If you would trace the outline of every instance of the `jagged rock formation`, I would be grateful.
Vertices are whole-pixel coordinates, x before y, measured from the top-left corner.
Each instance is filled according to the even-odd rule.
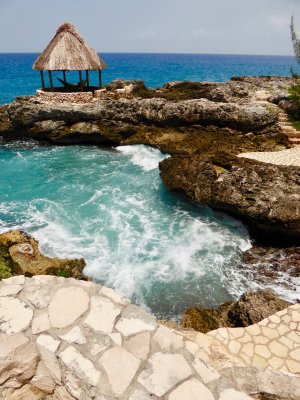
[[[278,112],[276,106],[257,102],[255,91],[260,85],[242,81],[232,81],[224,83],[172,82],[159,89],[146,89],[142,81],[125,81],[117,80],[108,85],[105,94],[100,100],[81,105],[69,104],[53,104],[41,101],[34,97],[17,98],[13,103],[0,107],[0,135],[7,139],[26,137],[58,144],[71,144],[75,143],[116,145],[141,143],[155,146],[171,154],[191,154],[198,151],[206,152],[219,149],[221,145],[229,152],[233,154],[251,150],[279,150],[289,146],[287,139],[278,126]],[[130,94],[122,97],[115,92],[130,84],[132,88]],[[277,81],[273,79],[268,82],[271,91]],[[284,79],[283,85],[287,85]]]
[[[191,328],[204,333],[223,327],[244,327],[255,324],[266,318],[287,307],[291,304],[281,299],[270,290],[266,290],[264,291],[250,292],[243,294],[239,300],[228,302],[216,308],[193,307],[187,310],[183,317],[182,323],[185,328]]]
[[[300,191],[300,171],[298,167],[272,165],[249,160],[232,157],[225,154],[219,154],[210,158],[194,155],[187,157],[171,157],[160,163],[161,177],[168,190],[183,192],[188,198],[197,203],[206,204],[215,209],[227,212],[245,222],[255,238],[263,242],[275,243],[280,245],[296,243],[300,243],[300,211],[299,207]]]
[[[0,279],[9,277],[13,275],[24,275],[28,276],[48,274],[69,277],[73,277],[79,279],[83,279],[84,277],[82,272],[85,265],[84,259],[63,259],[46,257],[40,253],[37,241],[29,235],[21,231],[14,230],[1,234],[0,235]]]

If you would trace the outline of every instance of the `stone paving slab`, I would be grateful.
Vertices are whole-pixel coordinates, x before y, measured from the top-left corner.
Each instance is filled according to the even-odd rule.
[[[249,400],[247,390],[240,390],[235,379],[222,376],[222,368],[235,366],[268,367],[280,374],[287,373],[296,379],[300,372],[300,305],[293,306],[272,316],[258,324],[244,329],[219,329],[206,335],[191,331],[177,331],[159,324],[152,315],[146,312],[112,290],[90,282],[51,276],[37,276],[32,278],[16,277],[0,281],[0,400],[25,399],[72,400],[117,400]],[[220,362],[220,370],[215,369],[217,358]]]

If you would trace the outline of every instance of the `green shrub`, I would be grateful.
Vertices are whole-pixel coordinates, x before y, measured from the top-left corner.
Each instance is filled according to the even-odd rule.
[[[10,267],[7,261],[5,258],[0,256],[0,280],[8,278],[12,276],[12,272]]]
[[[290,89],[289,91],[290,95],[290,99],[292,100],[293,104],[293,112],[294,116],[296,119],[300,118],[300,80],[298,80]]]

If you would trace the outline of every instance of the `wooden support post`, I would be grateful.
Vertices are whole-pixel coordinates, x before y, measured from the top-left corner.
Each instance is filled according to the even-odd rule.
[[[41,69],[40,73],[41,79],[42,87],[43,91],[45,88],[45,84],[43,72]]]
[[[51,91],[53,91],[53,82],[52,75],[52,71],[48,71],[49,75],[49,78]]]
[[[89,76],[89,72],[90,71],[86,70],[86,83],[88,90],[90,89]]]
[[[99,72],[99,88],[102,89],[102,69],[100,69]]]
[[[80,91],[83,91],[83,86],[82,75],[82,71],[79,71],[79,77],[80,87]]]

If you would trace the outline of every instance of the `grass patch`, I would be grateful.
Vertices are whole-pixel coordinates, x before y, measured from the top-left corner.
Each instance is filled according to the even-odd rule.
[[[297,130],[300,131],[300,121],[291,121],[291,125]]]

